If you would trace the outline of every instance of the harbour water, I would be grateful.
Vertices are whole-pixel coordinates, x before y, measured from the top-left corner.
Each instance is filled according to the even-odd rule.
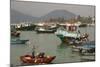
[[[11,64],[16,65],[21,65],[20,59],[19,57],[26,54],[31,54],[32,50],[32,49],[35,45],[35,52],[37,53],[41,52],[45,52],[46,55],[56,56],[55,61],[54,59],[52,63],[63,63],[76,62],[80,62],[82,61],[81,57],[82,58],[78,53],[73,53],[71,49],[73,48],[70,47],[66,45],[68,44],[65,44],[61,43],[60,39],[54,34],[38,34],[34,31],[22,31],[21,34],[20,39],[29,39],[29,43],[28,41],[27,44],[17,44],[15,45],[11,44],[11,49],[10,47],[11,51],[11,55],[10,56],[11,60]],[[93,27],[82,27],[84,28],[80,28],[80,32],[83,33],[88,33],[89,35],[89,40],[93,41],[94,39],[95,41],[95,28]]]

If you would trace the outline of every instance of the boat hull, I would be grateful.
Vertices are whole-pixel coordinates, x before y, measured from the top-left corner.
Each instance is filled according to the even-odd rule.
[[[19,40],[17,41],[11,41],[11,44],[24,44],[28,41],[30,40]]]
[[[30,55],[23,55],[25,56],[21,56],[20,59],[22,63],[29,64],[48,64],[52,62],[55,58],[57,56],[53,56],[41,58],[37,58],[37,57],[34,58]]]
[[[57,35],[57,37],[59,37],[62,43],[75,44],[81,44],[82,42],[78,40],[78,37],[77,39],[69,37],[65,37],[62,35]]]
[[[57,38],[58,36],[63,43],[64,41],[64,36],[62,35],[57,35]]]

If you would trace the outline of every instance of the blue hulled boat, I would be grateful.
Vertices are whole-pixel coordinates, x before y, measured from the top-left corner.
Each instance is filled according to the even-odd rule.
[[[77,46],[73,47],[72,51],[77,51],[81,53],[83,55],[95,55],[95,41],[90,41],[85,43],[84,42],[81,46]]]
[[[30,40],[25,40],[15,39],[11,39],[11,44],[24,44],[28,41]]]

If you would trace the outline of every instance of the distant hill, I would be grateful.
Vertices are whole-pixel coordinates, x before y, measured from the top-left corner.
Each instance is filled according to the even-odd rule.
[[[36,17],[31,16],[27,15],[24,14],[18,11],[11,9],[11,11],[10,16],[12,25],[14,23],[18,23],[26,21],[30,21],[28,22],[33,21],[37,21],[38,18]]]
[[[45,15],[40,17],[41,20],[47,20],[51,18],[55,18],[56,19],[60,17],[61,17],[67,20],[73,18],[75,18],[76,15],[68,11],[64,10],[55,10]]]
[[[11,24],[15,23],[26,22],[24,21],[29,22],[35,22],[49,20],[51,18],[57,19],[60,18],[58,17],[63,18],[67,20],[75,17],[76,15],[68,11],[64,10],[55,10],[51,12],[50,12],[47,14],[43,16],[39,17],[35,17],[28,15],[25,14],[20,12],[13,9],[11,9],[11,16],[10,14],[11,18]]]

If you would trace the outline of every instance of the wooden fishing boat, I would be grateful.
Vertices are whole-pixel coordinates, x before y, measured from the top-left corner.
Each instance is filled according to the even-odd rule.
[[[20,59],[22,63],[31,64],[48,64],[52,62],[56,57],[57,56],[46,56],[42,58],[35,56],[36,57],[32,57],[32,55],[23,55],[25,56],[21,56]]]

